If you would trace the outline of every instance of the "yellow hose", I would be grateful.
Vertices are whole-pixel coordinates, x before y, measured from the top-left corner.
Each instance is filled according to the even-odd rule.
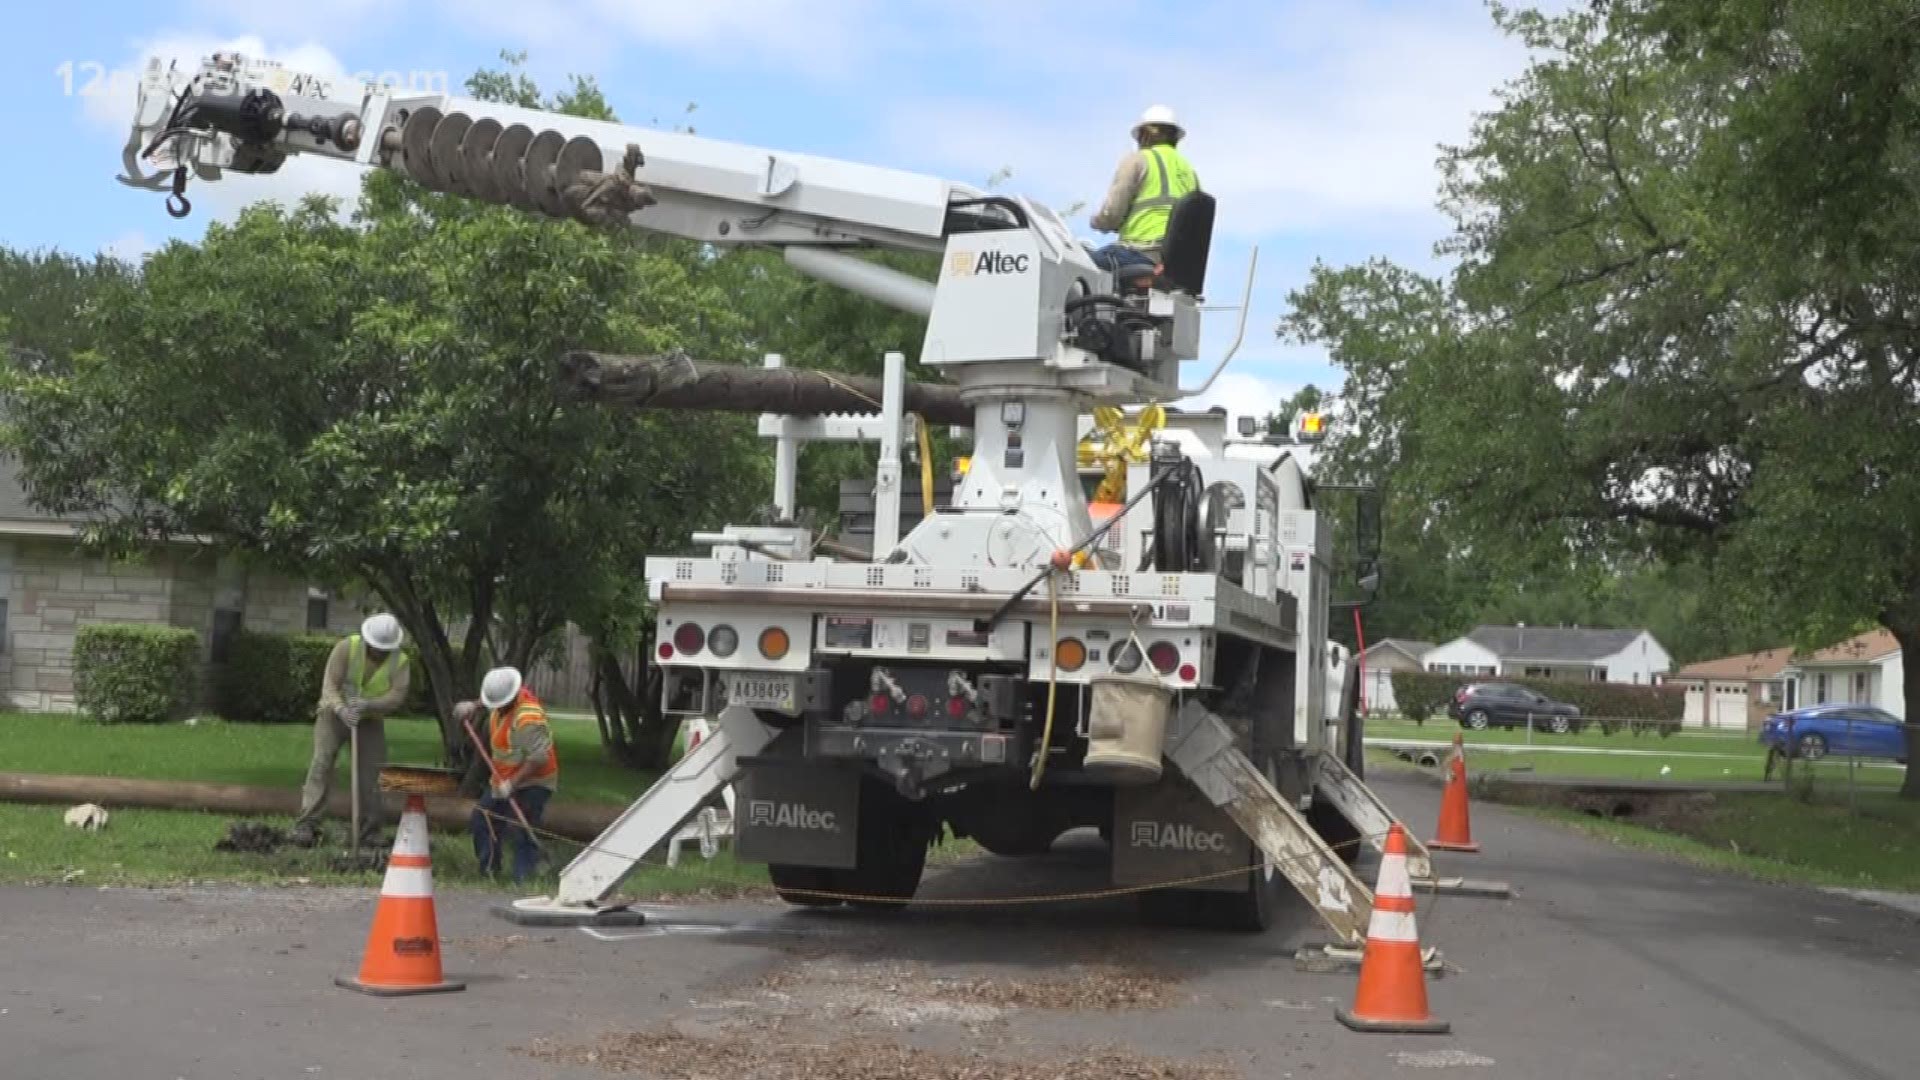
[[[1030,780],[1030,790],[1037,790],[1042,779],[1055,716],[1058,666],[1057,659],[1058,635],[1058,596],[1054,572],[1050,569],[1047,575],[1050,616],[1049,652],[1050,666],[1047,705],[1042,740],[1037,751]]]
[[[933,455],[927,423],[922,415],[913,413],[916,424],[921,470],[924,516],[932,517],[935,507],[933,471],[932,463]]]

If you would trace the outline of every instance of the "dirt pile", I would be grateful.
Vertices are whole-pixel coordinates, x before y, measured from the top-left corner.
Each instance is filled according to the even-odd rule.
[[[225,852],[257,854],[274,854],[287,845],[289,837],[287,831],[255,822],[232,822],[229,826],[226,836],[214,844],[214,850]]]
[[[645,1032],[610,1033],[589,1046],[562,1047],[541,1042],[520,1051],[536,1060],[595,1067],[608,1072],[702,1080],[887,1080],[1239,1080],[1243,1073],[1219,1066],[1151,1058],[1125,1052],[1094,1050],[1050,1057],[996,1058],[982,1054],[936,1051],[879,1038],[857,1037],[822,1040],[791,1031],[777,1023],[757,1029],[753,1039],[699,1037],[668,1028]]]

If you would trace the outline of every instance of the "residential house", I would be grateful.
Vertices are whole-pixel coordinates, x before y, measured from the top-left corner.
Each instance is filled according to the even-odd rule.
[[[1359,657],[1363,675],[1361,703],[1367,712],[1390,712],[1397,708],[1392,682],[1392,673],[1396,671],[1421,671],[1423,656],[1434,647],[1432,643],[1407,639],[1385,638],[1371,644]]]
[[[1665,680],[1667,685],[1685,689],[1683,726],[1735,730],[1756,730],[1767,716],[1784,708],[1789,683],[1783,673],[1792,659],[1792,650],[1784,647],[1708,660],[1685,666]]]
[[[1650,632],[1643,629],[1624,629],[1479,625],[1463,636],[1430,649],[1421,659],[1426,670],[1437,673],[1509,678],[1539,678],[1654,685],[1671,669],[1670,656]]]
[[[0,456],[0,708],[33,711],[71,711],[74,707],[72,650],[79,627],[99,623],[142,623],[190,628],[200,633],[203,671],[220,660],[234,630],[347,632],[358,626],[364,608],[336,600],[298,580],[243,568],[235,560],[218,558],[205,544],[186,542],[154,546],[135,563],[112,563],[82,554],[75,539],[83,522],[43,512],[29,503],[12,459]]]
[[[1877,629],[1793,659],[1781,672],[1785,690],[1785,708],[1832,703],[1872,704],[1904,719],[1904,674],[1900,644],[1885,629]]]

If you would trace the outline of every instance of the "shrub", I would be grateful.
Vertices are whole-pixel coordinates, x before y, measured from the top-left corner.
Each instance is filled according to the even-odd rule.
[[[243,631],[234,636],[227,660],[215,678],[215,709],[229,720],[290,724],[312,720],[327,657],[338,640],[335,636],[323,634],[290,635]]]
[[[76,705],[84,713],[101,722],[160,722],[180,717],[190,709],[194,701],[200,640],[194,631],[181,628],[132,624],[102,624],[83,627],[77,632],[74,649],[74,677]]]
[[[1684,690],[1667,687],[1541,679],[1492,677],[1397,671],[1391,674],[1397,704],[1405,715],[1420,720],[1445,708],[1459,687],[1470,683],[1494,681],[1523,686],[1577,707],[1582,718],[1594,720],[1608,735],[1625,726],[1637,734],[1651,730],[1667,736],[1678,730],[1684,711]]]

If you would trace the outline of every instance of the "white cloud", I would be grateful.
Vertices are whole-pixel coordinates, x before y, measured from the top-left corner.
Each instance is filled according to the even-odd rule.
[[[895,150],[968,178],[1007,165],[1015,174],[1009,188],[1052,201],[1099,197],[1119,157],[1131,148],[1125,133],[1149,97],[1164,95],[1191,133],[1185,144],[1207,189],[1220,199],[1219,233],[1244,236],[1327,228],[1393,229],[1430,222],[1436,195],[1438,143],[1464,140],[1474,112],[1493,105],[1495,85],[1520,71],[1526,55],[1519,43],[1503,38],[1478,8],[1372,10],[1342,5],[1337,13],[1309,4],[1261,16],[1251,7],[1235,22],[1219,16],[1215,40],[1147,44],[1136,52],[1101,48],[1099,70],[1151,72],[1135,93],[1050,94],[1038,86],[1016,101],[1005,95],[901,101],[890,110],[882,131]],[[995,38],[1009,54],[1047,51],[1055,38],[1038,30]]]
[[[138,263],[148,254],[157,249],[159,245],[145,233],[139,230],[131,230],[115,238],[102,246],[101,253],[109,257],[126,262]]]
[[[395,10],[406,6],[406,0],[301,0],[296,4],[263,3],[258,0],[189,0],[188,9],[203,21],[220,25],[241,25],[250,33],[281,37],[312,35],[319,27],[337,38],[356,36],[356,31],[376,27],[388,21]]]
[[[1275,378],[1261,370],[1236,371],[1230,366],[1205,393],[1180,401],[1177,406],[1183,410],[1202,411],[1218,406],[1227,410],[1230,430],[1238,417],[1247,416],[1263,419],[1278,408],[1280,403],[1299,389],[1299,384]],[[1204,377],[1204,373],[1196,373],[1188,377],[1196,383]]]
[[[82,117],[91,126],[123,142],[136,115],[139,81],[151,56],[193,72],[208,55],[222,51],[274,59],[291,70],[314,74],[333,81],[346,80],[353,73],[327,48],[312,41],[286,46],[251,35],[228,37],[192,32],[170,32],[138,43],[126,64],[114,69],[113,76],[104,80],[101,92],[80,96]],[[363,170],[350,164],[298,155],[288,160],[277,173],[263,175],[228,174],[216,183],[190,182],[187,195],[195,217],[229,218],[248,205],[266,200],[292,205],[308,194],[325,194],[340,200],[342,211],[350,210],[359,192]],[[158,213],[162,195],[151,195]]]

